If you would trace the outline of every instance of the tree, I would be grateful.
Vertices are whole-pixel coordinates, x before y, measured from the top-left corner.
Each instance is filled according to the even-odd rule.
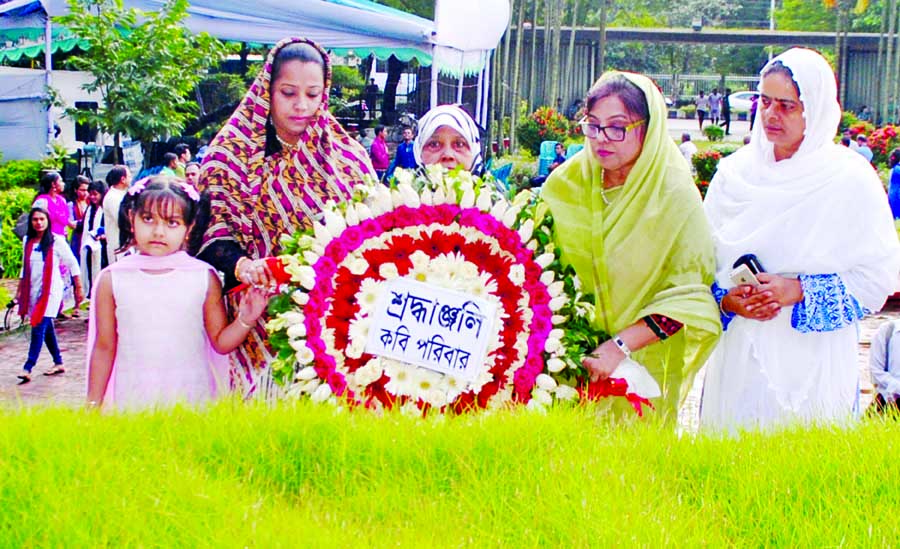
[[[121,134],[125,133],[145,144],[162,135],[180,133],[197,108],[190,94],[209,68],[218,64],[228,50],[222,43],[206,34],[193,35],[180,23],[187,15],[188,0],[166,0],[159,12],[147,12],[135,9],[125,9],[121,0],[69,0],[69,14],[56,19],[87,44],[87,48],[69,61],[74,67],[92,73],[94,81],[82,87],[89,92],[100,91],[104,104],[96,112],[71,110],[66,113],[79,122],[96,125],[115,136],[117,151]]]

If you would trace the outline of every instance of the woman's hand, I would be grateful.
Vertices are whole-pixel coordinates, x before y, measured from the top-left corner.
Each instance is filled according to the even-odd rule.
[[[276,284],[274,278],[264,259],[260,259],[252,260],[248,258],[242,258],[239,263],[237,271],[239,281],[254,287],[272,287]]]
[[[585,356],[582,360],[582,365],[589,371],[591,383],[599,380],[608,378],[620,363],[625,359],[625,355],[615,344],[612,340],[608,340],[600,345],[593,353]]]
[[[799,278],[788,278],[778,275],[767,273],[758,273],[757,278],[760,282],[759,290],[765,292],[769,292],[773,300],[778,303],[781,307],[791,306],[803,300],[803,291]]]
[[[762,289],[762,285],[756,287],[748,285],[742,285],[731,289],[723,298],[721,305],[723,311],[753,320],[766,321],[775,318],[781,310],[781,306],[774,297],[771,291]]]
[[[266,309],[268,299],[264,290],[254,287],[245,291],[240,301],[238,318],[244,323],[251,325],[256,322]]]

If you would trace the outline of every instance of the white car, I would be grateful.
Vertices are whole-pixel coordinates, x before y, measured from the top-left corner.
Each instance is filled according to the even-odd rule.
[[[752,102],[752,98],[758,96],[758,92],[750,91],[741,91],[739,92],[735,92],[728,96],[731,110],[732,113],[749,113]]]

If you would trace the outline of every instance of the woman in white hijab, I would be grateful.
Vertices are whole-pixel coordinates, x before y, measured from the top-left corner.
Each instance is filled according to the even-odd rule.
[[[885,194],[878,176],[859,154],[833,143],[841,113],[836,97],[835,77],[827,62],[813,50],[794,48],[773,59],[761,70],[760,103],[750,145],[721,161],[703,205],[712,228],[717,257],[717,282],[712,288],[720,305],[725,332],[709,361],[701,407],[701,424],[705,429],[730,431],[819,422],[847,422],[858,409],[857,323],[866,312],[879,310],[898,286],[900,247]],[[757,275],[758,285],[734,285],[731,275],[735,262],[744,254],[755,254],[766,272]]]
[[[458,166],[477,175],[481,172],[482,164],[480,131],[473,119],[458,105],[442,105],[429,110],[418,123],[418,133],[414,143],[414,155],[417,163],[421,166],[440,164],[450,171]]]

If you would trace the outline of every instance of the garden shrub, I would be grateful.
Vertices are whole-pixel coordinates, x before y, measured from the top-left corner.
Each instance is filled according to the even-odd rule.
[[[868,122],[864,121],[860,121],[855,123],[848,127],[849,132],[854,139],[861,134],[868,136],[876,129],[874,125]]]
[[[702,132],[706,136],[708,140],[713,142],[722,140],[724,137],[724,129],[720,126],[713,124],[711,124],[703,128]]]
[[[21,215],[29,210],[35,195],[35,190],[28,188],[16,188],[0,192],[0,229],[0,263],[4,268],[4,277],[11,278],[18,277],[22,261],[22,240],[14,234],[13,230],[18,219]]]
[[[34,160],[14,160],[0,164],[0,191],[22,187],[29,187],[36,188],[40,178],[41,162]]]
[[[841,132],[860,122],[856,115],[852,112],[848,111],[843,111],[839,128]]]
[[[563,115],[550,107],[540,107],[530,115],[524,118],[520,123],[517,129],[517,136],[520,146],[536,156],[540,154],[540,144],[544,141],[555,141],[564,142],[569,134],[569,123]]]
[[[697,152],[692,158],[692,163],[695,169],[697,181],[709,183],[716,171],[718,163],[723,156],[722,153],[714,149]]]
[[[685,118],[693,118],[696,113],[696,105],[692,104],[681,106],[678,110],[682,112]]]
[[[886,163],[891,152],[896,148],[900,147],[900,137],[898,137],[898,126],[887,125],[876,129],[868,135],[868,143],[873,153],[872,163],[876,165]]]

